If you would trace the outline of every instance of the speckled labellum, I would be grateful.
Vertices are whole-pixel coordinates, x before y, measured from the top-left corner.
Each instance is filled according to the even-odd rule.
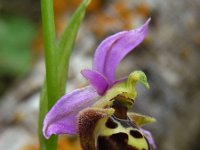
[[[129,108],[134,104],[134,96],[128,98],[127,93],[123,93],[116,95],[114,98],[110,99],[111,103],[109,103],[109,109],[105,102],[104,109],[96,108],[90,108],[80,112],[79,117],[78,123],[79,133],[83,150],[140,150],[150,150],[150,144],[147,138],[140,128],[139,126],[146,123],[154,122],[156,120],[153,118],[133,113],[128,113]],[[132,76],[134,78],[130,78],[125,82],[127,86],[128,82],[132,84],[134,83],[128,80],[135,80],[136,76],[141,76],[145,75],[141,72],[135,72]],[[112,89],[118,88],[123,85],[118,85]],[[112,90],[107,92],[114,92]]]
[[[148,141],[136,124],[136,123],[127,116],[126,117],[125,119],[119,118],[117,116],[118,111],[123,111],[121,110],[116,110],[114,114],[110,116],[103,114],[106,112],[102,111],[93,109],[87,109],[80,114],[79,119],[79,126],[81,143],[83,150],[137,150],[150,150],[150,145]]]

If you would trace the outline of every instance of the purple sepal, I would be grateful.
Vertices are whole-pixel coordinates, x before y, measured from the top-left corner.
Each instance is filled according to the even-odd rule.
[[[96,50],[94,57],[93,64],[93,70],[96,70],[107,78],[108,78],[109,81],[114,82],[115,80],[115,75],[114,77],[115,71],[117,66],[123,58],[137,46],[141,43],[146,36],[148,32],[148,25],[150,21],[150,18],[145,24],[138,28],[134,30],[120,32],[111,36],[107,38],[100,44]]]
[[[75,90],[63,96],[52,108],[47,114],[44,120],[43,125],[43,134],[47,139],[53,134],[76,134],[77,132],[77,116],[79,112],[80,111],[86,108],[91,106],[93,104],[98,100],[98,94],[94,88],[90,86],[87,86],[87,87]]]

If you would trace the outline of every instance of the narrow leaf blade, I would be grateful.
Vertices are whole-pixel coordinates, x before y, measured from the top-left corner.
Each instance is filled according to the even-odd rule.
[[[58,71],[59,73],[58,77],[60,80],[60,87],[65,87],[65,85],[67,78],[69,62],[69,60],[73,47],[74,42],[80,25],[85,15],[86,9],[89,4],[91,0],[84,0],[80,5],[72,17],[69,23],[61,37],[58,48]],[[64,90],[63,88],[62,91]]]

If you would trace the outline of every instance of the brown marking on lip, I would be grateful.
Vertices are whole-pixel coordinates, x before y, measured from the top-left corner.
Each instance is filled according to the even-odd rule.
[[[118,127],[118,124],[114,122],[111,118],[108,118],[108,119],[105,125],[107,125],[105,126],[111,129],[114,129]]]
[[[131,130],[130,132],[131,133],[129,134],[135,138],[140,139],[138,138],[143,138],[143,135],[137,130]]]
[[[130,146],[129,144],[128,146],[128,135],[126,133],[120,132],[121,133],[117,133],[112,135],[108,137],[104,136],[100,136],[98,137],[97,146],[97,150],[139,150],[138,148]]]

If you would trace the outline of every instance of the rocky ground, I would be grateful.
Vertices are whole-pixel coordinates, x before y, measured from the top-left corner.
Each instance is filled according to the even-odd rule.
[[[159,150],[193,150],[200,149],[199,139],[200,135],[200,121],[199,117],[200,111],[199,107],[200,103],[200,95],[199,91],[200,87],[200,77],[199,62],[200,54],[199,50],[200,46],[200,26],[199,24],[200,16],[199,12],[200,4],[199,0],[179,0],[175,1],[171,0],[165,1],[153,0],[139,1],[124,0],[126,1],[114,0],[110,0],[109,2],[105,2],[94,10],[90,11],[81,27],[71,59],[70,64],[70,71],[67,92],[87,84],[87,83],[79,73],[81,69],[87,68],[91,68],[92,58],[95,48],[102,39],[106,36],[121,30],[134,28],[143,23],[150,16],[152,20],[150,24],[149,35],[143,44],[136,48],[119,66],[116,75],[119,77],[127,74],[136,69],[141,69],[147,74],[151,88],[148,92],[142,86],[138,85],[139,96],[136,101],[136,105],[132,110],[157,118],[157,122],[146,127],[153,133]],[[40,57],[30,73],[19,83],[12,87],[2,98],[0,108],[0,149],[11,150],[17,150],[25,148],[28,144],[37,144],[37,121],[39,98],[39,91],[41,87],[44,75],[44,69],[43,58]],[[68,15],[64,15],[60,19],[68,18]]]

